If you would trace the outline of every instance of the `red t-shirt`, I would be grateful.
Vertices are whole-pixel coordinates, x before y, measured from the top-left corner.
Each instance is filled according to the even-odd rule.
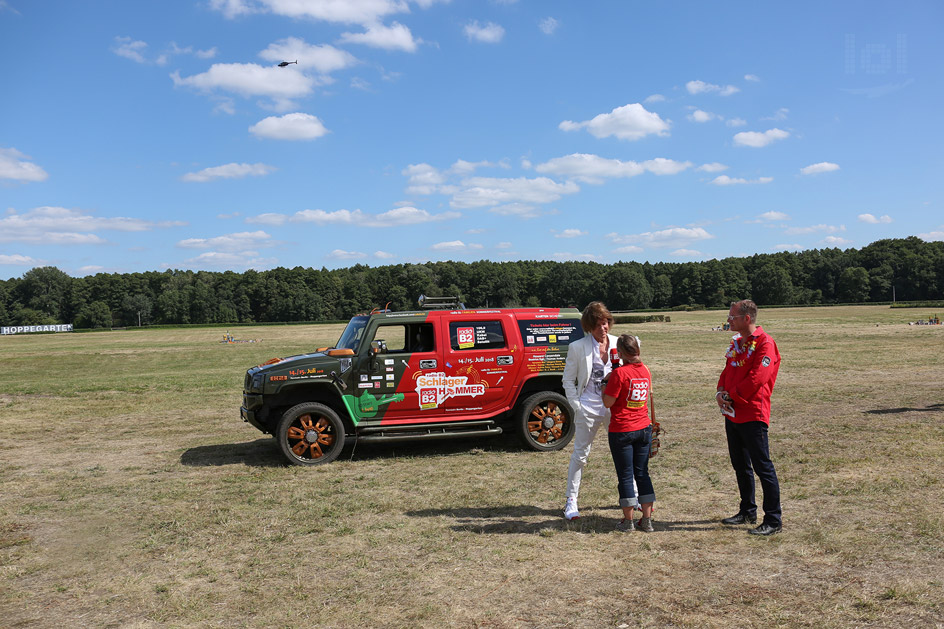
[[[623,365],[611,373],[608,383],[603,394],[617,398],[611,409],[611,418],[609,426],[609,432],[629,432],[643,429],[651,424],[648,409],[648,403],[651,390],[651,375],[649,370],[642,362]]]

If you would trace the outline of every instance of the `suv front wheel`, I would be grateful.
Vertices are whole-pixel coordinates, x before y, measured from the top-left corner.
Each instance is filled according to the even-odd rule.
[[[279,422],[275,436],[284,455],[294,464],[310,466],[328,463],[336,459],[343,448],[345,440],[345,433],[343,424],[336,412],[329,407],[319,403],[309,402],[296,405],[285,412]]]
[[[531,449],[541,451],[553,451],[562,449],[572,440],[575,431],[574,414],[566,398],[554,392],[546,391],[537,393],[527,398],[520,408],[517,419],[518,428],[525,444]]]

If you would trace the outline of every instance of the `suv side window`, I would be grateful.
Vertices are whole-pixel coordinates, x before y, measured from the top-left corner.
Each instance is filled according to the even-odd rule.
[[[449,327],[451,348],[455,351],[493,349],[500,349],[506,347],[505,337],[500,321],[458,321],[450,322]]]
[[[428,352],[434,350],[434,337],[432,324],[426,323],[418,324],[404,324],[382,325],[377,328],[374,338],[384,340],[388,353],[399,353]]]

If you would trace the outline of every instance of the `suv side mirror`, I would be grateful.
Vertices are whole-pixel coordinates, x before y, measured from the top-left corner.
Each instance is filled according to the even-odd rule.
[[[387,352],[387,348],[385,340],[380,339],[375,340],[371,341],[369,353],[371,358],[378,354],[382,354]]]

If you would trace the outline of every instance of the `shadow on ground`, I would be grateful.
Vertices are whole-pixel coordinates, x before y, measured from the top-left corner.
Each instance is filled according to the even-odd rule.
[[[379,443],[356,443],[350,438],[337,461],[365,461],[404,458],[423,458],[489,452],[524,452],[525,448],[515,439],[510,439],[504,435],[477,440],[459,439],[436,441],[418,441],[385,444]],[[181,457],[181,464],[188,466],[209,466],[242,465],[254,467],[279,467],[289,465],[273,438],[267,437],[248,442],[199,446],[186,450]]]
[[[592,507],[593,514],[571,521],[563,520],[561,509],[550,509],[529,505],[511,505],[503,507],[480,508],[460,507],[453,509],[433,509],[409,511],[404,514],[411,517],[449,517],[458,520],[451,528],[456,531],[484,534],[537,534],[548,535],[558,532],[607,533],[615,531],[622,514],[618,506]],[[656,533],[712,530],[722,528],[716,520],[660,521],[654,514],[653,525]],[[540,521],[532,520],[536,516],[544,516]]]
[[[864,411],[865,414],[883,415],[888,414],[896,414],[910,412],[927,412],[944,411],[944,403],[936,403],[923,408],[919,408],[903,407],[899,408],[877,409]]]

